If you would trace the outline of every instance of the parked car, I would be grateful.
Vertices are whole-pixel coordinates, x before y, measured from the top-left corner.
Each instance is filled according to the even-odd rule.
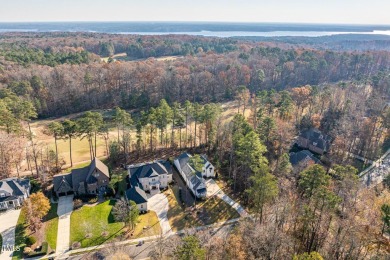
[[[138,247],[143,245],[144,243],[143,239],[142,241],[141,239],[136,246]]]

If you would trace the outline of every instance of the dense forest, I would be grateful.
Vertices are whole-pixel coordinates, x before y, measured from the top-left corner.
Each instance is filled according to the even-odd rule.
[[[176,253],[190,241],[200,255],[197,259],[270,259],[292,258],[299,259],[361,259],[385,257],[390,249],[385,234],[390,232],[389,192],[387,186],[380,185],[374,189],[362,188],[357,173],[365,167],[352,166],[351,154],[375,160],[390,147],[390,54],[385,51],[348,51],[322,50],[291,44],[186,36],[137,36],[82,33],[7,33],[0,36],[0,175],[5,177],[20,173],[21,162],[27,162],[29,171],[50,186],[50,176],[60,171],[65,161],[58,156],[57,139],[69,140],[70,161],[72,166],[72,140],[79,138],[87,139],[90,158],[97,156],[97,139],[102,137],[109,161],[114,165],[155,158],[162,154],[174,155],[186,150],[208,154],[230,192],[253,213],[254,218],[242,221],[226,241],[208,241],[206,236],[189,236],[164,250],[164,254],[179,258]],[[327,153],[318,157],[320,164],[292,166],[289,160],[289,153],[293,148],[294,139],[302,130],[316,128],[332,138],[332,146]],[[33,120],[79,113],[70,118],[54,119],[45,126],[45,132],[54,139],[55,149],[51,150],[42,148],[30,126]],[[116,59],[114,54],[126,53],[126,60]],[[230,109],[228,117],[221,112]],[[166,56],[175,56],[168,59],[157,59]],[[157,259],[162,251],[156,249]],[[110,131],[114,131],[115,137],[110,136]]]
[[[218,102],[232,99],[239,86],[244,85],[253,93],[263,90],[274,89],[278,91],[308,84],[319,85],[329,82],[350,81],[360,81],[373,82],[377,90],[388,95],[388,86],[389,54],[385,52],[373,52],[357,53],[274,47],[258,43],[238,42],[226,39],[203,38],[195,39],[191,36],[169,36],[165,37],[151,36],[113,36],[108,41],[104,41],[107,35],[98,39],[90,34],[83,34],[67,37],[60,34],[50,34],[45,38],[27,34],[19,38],[12,38],[16,46],[27,39],[31,40],[22,47],[12,47],[14,51],[12,55],[7,51],[0,52],[4,54],[0,69],[0,78],[2,86],[27,97],[36,106],[39,117],[58,116],[93,109],[120,106],[124,108],[135,108],[156,106],[163,97],[170,103],[174,101],[181,102],[188,100],[199,102]],[[153,56],[157,57],[169,55],[184,55],[172,61],[164,62],[152,59],[130,62],[115,62],[107,63],[90,61],[86,52],[107,56],[120,52],[125,52],[137,58]],[[39,82],[39,86],[31,87],[33,76]],[[55,54],[50,49],[57,44],[60,51]],[[62,54],[68,48],[73,48],[74,54]],[[47,66],[39,64],[60,64],[57,66]],[[4,42],[10,42],[11,38],[5,37]]]

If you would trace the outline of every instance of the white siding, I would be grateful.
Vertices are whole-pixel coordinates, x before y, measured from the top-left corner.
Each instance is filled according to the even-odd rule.
[[[137,206],[140,212],[149,210],[147,208],[147,202],[144,203],[138,204],[137,205]]]

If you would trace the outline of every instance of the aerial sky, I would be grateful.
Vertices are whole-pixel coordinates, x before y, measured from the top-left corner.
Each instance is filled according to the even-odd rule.
[[[328,23],[351,24],[375,24],[390,25],[390,0],[384,0],[253,0],[0,0],[0,22],[30,21],[206,21],[239,22],[280,22],[303,23]]]

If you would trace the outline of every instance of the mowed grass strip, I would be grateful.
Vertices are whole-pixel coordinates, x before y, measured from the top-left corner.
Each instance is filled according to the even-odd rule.
[[[45,241],[48,242],[49,246],[54,250],[56,249],[57,238],[58,226],[58,221],[59,219],[57,213],[57,208],[58,204],[51,204],[51,208],[47,215],[44,219],[45,229]]]
[[[23,257],[23,251],[25,246],[26,246],[25,242],[26,238],[26,227],[27,227],[25,214],[21,211],[16,225],[15,232],[15,247],[19,249],[19,250],[13,252],[12,260],[22,259]]]
[[[115,222],[113,215],[111,213],[112,208],[115,204],[115,200],[109,200],[95,206],[85,206],[73,212],[71,216],[71,226],[70,243],[76,242],[80,242],[82,247],[87,247],[94,246],[98,245],[119,235],[123,232],[124,224],[123,222]],[[90,231],[92,235],[90,238],[86,238],[87,231],[85,227],[90,224]],[[109,232],[107,236],[103,238],[102,234],[104,231]]]

